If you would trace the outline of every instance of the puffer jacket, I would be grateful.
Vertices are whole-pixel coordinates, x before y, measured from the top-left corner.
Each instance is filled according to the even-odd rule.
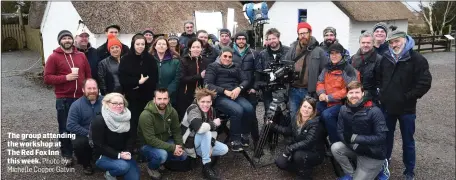
[[[98,66],[99,87],[101,94],[104,95],[109,93],[114,92],[122,93],[122,88],[119,79],[119,73],[118,69],[119,67],[119,63],[114,57],[110,56],[109,57],[101,61]]]
[[[180,61],[176,56],[172,56],[170,51],[166,51],[165,55],[162,61],[160,61],[158,55],[153,55],[154,58],[157,64],[159,75],[157,86],[159,88],[164,88],[168,89],[170,96],[172,104],[176,103],[177,91],[179,84],[180,78],[179,80],[180,72]]]
[[[233,56],[233,60],[232,58],[233,63],[240,64],[241,66],[241,70],[244,72],[248,79],[248,83],[247,86],[243,86],[247,89],[249,89],[253,88],[254,83],[255,79],[254,77],[254,73],[256,69],[256,64],[258,56],[258,53],[256,52],[247,45],[248,46],[244,49],[244,53],[242,56],[238,49],[237,49],[235,44],[233,44],[233,49],[234,51]],[[220,62],[220,57],[218,57],[216,61],[216,62]]]
[[[224,90],[228,90],[230,91],[240,86],[246,87],[248,84],[248,78],[245,74],[241,69],[241,65],[234,63],[228,66],[223,65],[219,62],[215,62],[210,64],[207,68],[204,80],[205,87],[212,90],[216,91],[218,95],[224,96]],[[241,92],[246,91],[245,87]]]
[[[337,131],[339,137],[344,143],[350,147],[359,155],[367,156],[376,159],[382,160],[386,158],[386,138],[388,129],[386,125],[386,121],[380,108],[373,106],[373,103],[365,97],[357,103],[353,105],[349,103],[341,107],[338,119]]]
[[[317,95],[325,94],[328,95],[328,104],[327,102],[328,107],[338,104],[342,104],[342,101],[345,97],[347,93],[346,87],[350,82],[358,80],[359,82],[359,73],[343,58],[340,62],[335,65],[332,64],[332,62],[329,62],[326,68],[323,70],[318,78],[317,87]]]
[[[291,154],[298,150],[306,150],[318,153],[321,155],[325,152],[324,141],[324,125],[320,122],[320,118],[318,116],[306,121],[300,130],[298,127],[297,121],[290,123],[287,127],[281,126],[277,124],[271,124],[271,130],[277,132],[286,136],[291,136],[292,140],[291,144],[287,145],[285,152],[287,154]]]
[[[380,83],[376,77],[375,77],[377,73],[376,72],[380,64],[380,62],[382,58],[373,48],[371,51],[363,55],[360,50],[353,56],[350,58],[352,59],[351,63],[354,68],[359,71],[361,83],[362,83],[364,90],[368,92],[369,98],[370,98],[376,103],[378,103],[378,97],[377,88],[379,87],[379,83]]]

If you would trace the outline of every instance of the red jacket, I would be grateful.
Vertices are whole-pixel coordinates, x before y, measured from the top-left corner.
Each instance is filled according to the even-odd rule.
[[[84,53],[80,52],[73,46],[73,52],[68,54],[63,51],[61,47],[57,47],[49,57],[45,65],[44,76],[44,83],[50,85],[54,85],[56,98],[80,98],[83,94],[82,89],[83,81],[88,78],[91,78],[91,73],[90,66],[86,57]],[[73,81],[67,81],[65,76],[72,72],[70,68],[75,67],[79,68],[78,73],[78,79]]]

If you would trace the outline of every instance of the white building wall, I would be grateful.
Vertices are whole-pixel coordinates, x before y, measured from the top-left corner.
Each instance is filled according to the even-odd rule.
[[[348,49],[351,55],[355,54],[359,48],[359,37],[361,34],[361,30],[366,30],[372,33],[374,25],[379,22],[374,21],[368,22],[364,22],[356,21],[352,20],[350,23],[350,33],[348,46],[349,47],[345,49]],[[408,20],[407,19],[403,20],[399,20],[383,21],[389,25],[387,26],[393,25],[397,26],[397,29],[400,30],[407,32],[408,30]]]
[[[107,36],[104,34],[95,34],[94,37],[96,40],[96,42],[92,44],[91,42],[92,47],[96,48],[104,44],[107,40]],[[135,34],[120,34],[118,37],[118,38],[121,42],[129,47],[131,46],[131,40],[134,35]]]
[[[313,30],[312,34],[319,42],[323,42],[323,29],[329,26],[336,28],[337,34],[337,38],[343,46],[347,46],[349,42],[349,32],[350,18],[331,2],[284,2],[276,1],[272,7],[270,7],[268,15],[270,19],[269,24],[265,24],[263,34],[270,28],[277,28],[281,33],[281,40],[284,45],[289,45],[297,39],[298,9],[307,9],[307,21],[311,26]]]

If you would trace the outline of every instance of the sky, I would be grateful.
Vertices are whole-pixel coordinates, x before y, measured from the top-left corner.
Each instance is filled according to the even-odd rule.
[[[415,10],[420,10],[419,5],[420,3],[417,1],[411,1],[407,0],[405,3],[405,1],[403,2],[406,6],[406,7],[410,9],[413,8]],[[423,2],[423,5],[426,5],[427,3],[428,2]]]

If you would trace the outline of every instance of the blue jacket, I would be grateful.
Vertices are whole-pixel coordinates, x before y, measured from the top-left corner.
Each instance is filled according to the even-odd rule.
[[[101,114],[102,101],[103,97],[99,96],[95,104],[91,104],[89,100],[85,97],[87,96],[82,96],[82,97],[78,99],[74,102],[72,104],[70,107],[67,120],[67,125],[66,127],[69,132],[81,136],[88,136],[89,132],[89,128],[92,120],[96,115]]]

